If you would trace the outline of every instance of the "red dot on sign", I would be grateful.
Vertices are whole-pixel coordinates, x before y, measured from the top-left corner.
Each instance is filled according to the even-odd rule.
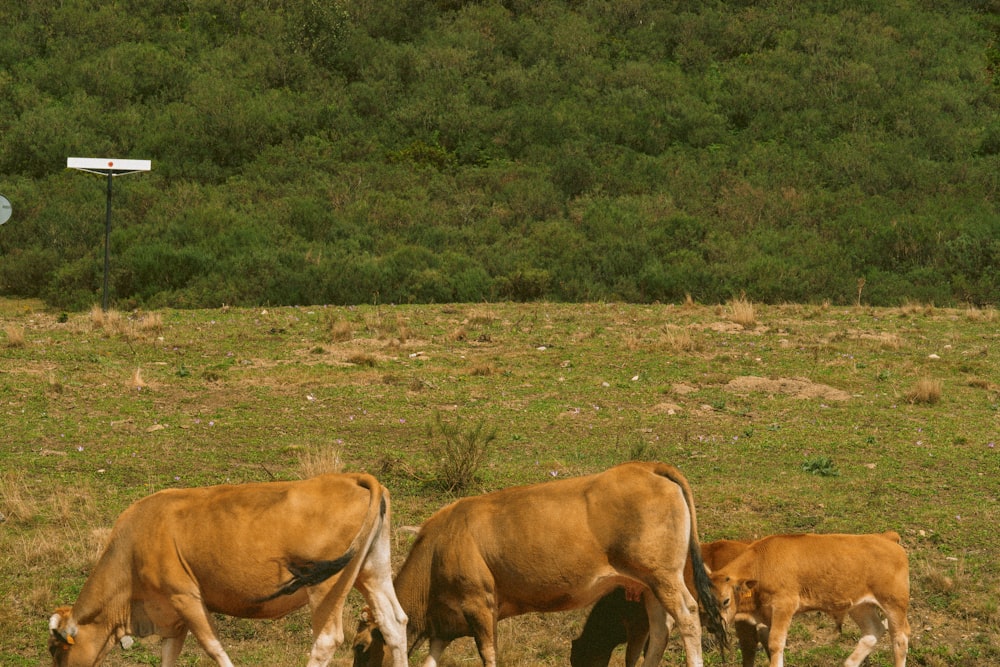
[[[113,162],[111,161],[109,161],[108,164],[109,167],[113,167]]]

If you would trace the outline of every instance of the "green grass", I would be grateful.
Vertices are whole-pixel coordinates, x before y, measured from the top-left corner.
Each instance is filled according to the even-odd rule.
[[[0,665],[44,664],[46,621],[55,605],[74,601],[112,521],[131,501],[162,488],[300,477],[303,457],[337,453],[347,469],[375,472],[393,493],[395,525],[416,524],[451,499],[434,457],[433,416],[497,431],[472,492],[593,472],[630,458],[657,458],[680,466],[695,489],[702,539],[753,537],[782,532],[900,532],[911,558],[913,640],[910,665],[940,666],[1000,663],[996,590],[1000,544],[1000,333],[997,312],[910,306],[894,309],[755,305],[755,323],[746,329],[730,321],[724,307],[604,304],[505,304],[237,309],[159,312],[159,325],[142,329],[138,314],[124,314],[117,329],[95,324],[93,314],[71,314],[64,320],[33,302],[0,301],[0,474]],[[276,622],[221,619],[222,638],[237,665],[304,665],[310,641],[307,619],[300,613]],[[584,612],[506,620],[501,626],[503,665],[565,664]],[[808,616],[797,623],[789,654],[796,665],[838,664],[851,650],[853,625],[842,639]],[[126,653],[116,649],[106,664],[158,664],[158,643],[148,638]],[[908,402],[906,396],[923,377],[941,382],[937,403]],[[446,654],[446,665],[457,665],[475,653],[470,643],[459,643]],[[210,664],[192,641],[181,656],[183,665]],[[24,328],[24,344],[7,347],[1,334],[9,327]],[[330,322],[349,321],[350,337],[333,341]],[[875,666],[890,664],[884,640],[872,660]],[[672,641],[667,665],[682,662],[678,641]],[[397,562],[406,554],[408,537],[395,537]],[[339,650],[335,665],[349,665],[347,649]],[[711,651],[706,664],[722,664]]]

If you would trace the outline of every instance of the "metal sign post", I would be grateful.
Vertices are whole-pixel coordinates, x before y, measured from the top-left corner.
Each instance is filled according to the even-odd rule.
[[[104,264],[102,311],[107,311],[110,235],[111,228],[112,192],[112,180],[114,176],[123,175],[151,170],[151,161],[145,160],[90,158],[68,157],[67,162],[67,168],[71,168],[107,176],[107,191],[105,233]]]

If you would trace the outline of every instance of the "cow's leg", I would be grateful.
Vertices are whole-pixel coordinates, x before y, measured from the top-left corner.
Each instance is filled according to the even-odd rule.
[[[174,667],[182,648],[188,633],[187,627],[183,627],[179,635],[174,637],[167,637],[162,640],[161,649],[161,661],[162,667]]]
[[[644,605],[628,602],[625,609],[626,653],[625,667],[635,667],[640,659],[647,650],[649,635],[649,615]],[[668,638],[670,633],[672,618],[667,614],[666,621],[666,633]]]
[[[349,589],[349,579],[338,575],[308,590],[309,601],[312,617],[312,628],[314,639],[307,667],[326,667],[330,662],[336,649],[344,642],[343,609]]]
[[[423,667],[438,667],[442,655],[444,651],[450,643],[450,641],[438,638],[431,638],[429,642],[429,653],[422,666]]]
[[[894,667],[905,667],[910,633],[910,626],[907,619],[905,609],[899,609],[890,607],[885,610],[888,626],[889,635],[892,643],[894,662]]]
[[[783,667],[784,663],[783,656],[792,619],[794,615],[795,606],[787,609],[778,607],[773,610],[767,643],[767,648],[770,655],[769,667]]]
[[[327,667],[332,659],[333,655],[338,647],[345,641],[343,622],[343,600],[339,603],[326,608],[331,610],[322,625],[316,628],[317,620],[314,616],[314,640],[306,667]]]
[[[355,582],[355,586],[365,598],[392,658],[392,667],[407,667],[407,638],[406,631],[407,617],[396,595],[392,580],[388,532],[383,530],[369,552]]]
[[[742,658],[742,663],[743,667],[753,667],[755,660],[759,638],[757,627],[753,622],[739,621],[735,622],[735,630],[737,635]]]
[[[844,662],[845,667],[858,667],[872,651],[885,630],[875,605],[863,604],[850,610],[849,615],[858,625],[861,630],[861,637],[856,647],[850,656]]]
[[[204,651],[216,662],[219,667],[235,667],[219,641],[214,626],[207,611],[198,595],[176,594],[171,597],[171,605],[186,624],[189,630],[195,637]]]
[[[467,616],[467,620],[476,643],[478,651],[484,667],[497,667],[497,619],[493,615],[488,619],[481,616]]]
[[[662,610],[670,613],[676,623],[683,642],[687,667],[702,667],[701,625],[699,620],[697,602],[685,586],[682,570],[677,570],[671,577],[661,578],[654,592]],[[649,643],[647,647],[643,667],[656,667],[662,658],[667,639],[667,624],[665,615],[660,619],[654,619],[655,605],[647,604],[646,608],[649,615],[650,633]]]
[[[647,589],[642,596],[649,624],[648,639],[645,645],[643,667],[655,667],[661,659],[666,647],[670,622],[665,608],[651,590]],[[632,659],[638,659],[633,654]]]
[[[648,644],[649,636],[648,625],[644,631],[639,632],[634,628],[630,628],[627,634],[628,636],[626,644],[625,661],[625,667],[635,667],[646,650]],[[666,617],[668,636],[669,634],[670,618]],[[610,660],[610,654],[608,660],[602,661],[605,666]]]

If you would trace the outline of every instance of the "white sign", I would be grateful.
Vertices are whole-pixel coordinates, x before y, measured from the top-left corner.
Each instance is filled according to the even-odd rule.
[[[151,160],[143,160],[108,158],[92,158],[68,157],[66,167],[105,174],[109,172],[113,174],[117,173],[151,171]]]
[[[10,201],[4,197],[0,195],[0,226],[10,219],[12,213],[12,209]]]

